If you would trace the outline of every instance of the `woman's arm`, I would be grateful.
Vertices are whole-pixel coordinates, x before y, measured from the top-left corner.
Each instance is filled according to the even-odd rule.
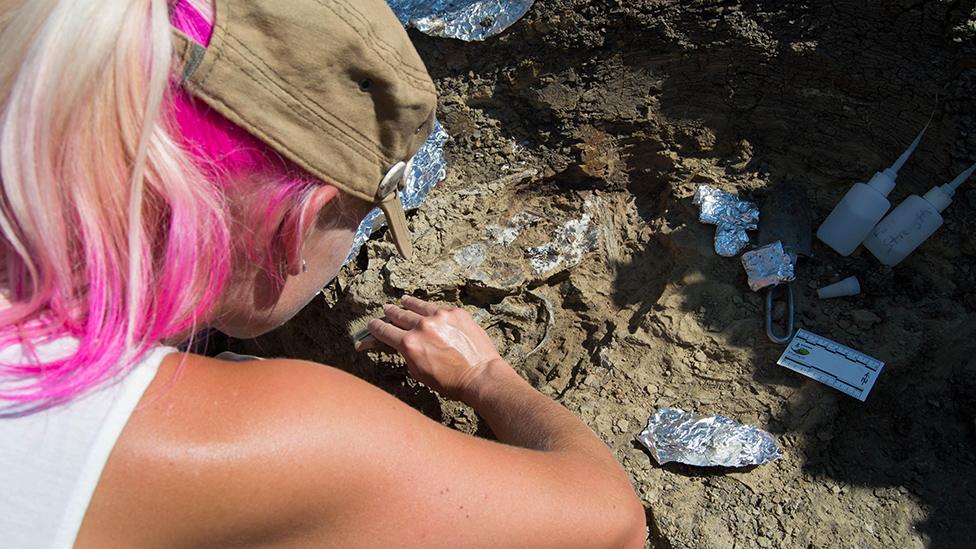
[[[370,323],[370,329],[378,339],[398,350],[406,358],[411,374],[447,397],[463,401],[473,407],[489,424],[500,442],[557,455],[596,474],[607,485],[594,488],[599,495],[605,488],[616,488],[637,502],[626,474],[598,437],[572,413],[534,389],[501,358],[491,340],[465,310],[451,307],[439,307],[419,299],[407,296],[402,299],[402,307],[387,305],[384,309],[386,321],[376,319]],[[622,516],[636,508],[621,504]],[[640,537],[643,542],[644,518],[641,508]]]
[[[413,547],[641,547],[644,537],[644,512],[625,475],[601,442],[572,414],[535,391],[502,362],[495,359],[453,389],[479,409],[505,444],[465,435],[438,424],[384,392],[340,370],[299,361],[277,360],[230,363],[190,356],[178,378],[173,378],[180,356],[169,357],[109,458],[76,547],[150,546]],[[455,368],[440,371],[450,384]]]

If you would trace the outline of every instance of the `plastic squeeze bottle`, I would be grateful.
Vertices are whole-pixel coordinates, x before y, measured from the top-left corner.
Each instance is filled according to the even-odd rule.
[[[976,172],[976,164],[974,164],[949,183],[934,187],[923,196],[910,195],[886,217],[881,221],[864,242],[866,248],[884,264],[890,266],[896,265],[908,256],[943,224],[942,212],[951,202],[956,189]]]
[[[868,183],[855,183],[852,187],[836,206],[817,231],[818,238],[843,256],[848,256],[855,251],[890,208],[890,203],[887,197],[895,185],[895,180],[901,167],[906,163],[918,145],[927,129],[927,124],[907,149],[895,162],[892,166],[876,173]]]

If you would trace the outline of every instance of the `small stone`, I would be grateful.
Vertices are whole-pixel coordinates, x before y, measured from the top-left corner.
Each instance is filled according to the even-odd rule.
[[[695,358],[696,362],[703,363],[707,361],[707,355],[701,350],[697,350],[694,355],[694,360]]]
[[[601,433],[607,433],[611,432],[611,422],[609,414],[599,414],[595,419],[595,426],[597,431]]]
[[[644,388],[645,392],[649,395],[653,395],[657,393],[658,391],[658,387],[654,384],[647,384]]]
[[[869,328],[881,322],[883,320],[877,315],[870,311],[862,309],[851,311],[850,315],[853,321],[861,327],[864,328]]]
[[[773,313],[772,315],[774,320],[779,321],[783,320],[786,315],[787,309],[787,304],[781,301],[775,303],[773,309]]]
[[[617,421],[616,425],[620,430],[621,432],[625,432],[629,430],[630,426],[630,424],[628,420],[624,418],[622,418]]]

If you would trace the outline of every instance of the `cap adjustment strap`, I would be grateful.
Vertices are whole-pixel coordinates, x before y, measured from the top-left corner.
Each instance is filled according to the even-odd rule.
[[[376,200],[382,201],[399,188],[405,177],[407,164],[406,162],[400,161],[391,167],[380,183],[377,191]]]

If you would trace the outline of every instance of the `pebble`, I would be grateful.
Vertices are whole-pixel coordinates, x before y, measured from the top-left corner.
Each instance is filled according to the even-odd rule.
[[[630,424],[628,420],[624,418],[622,418],[617,421],[616,426],[623,432],[625,432],[629,430],[630,426]]]
[[[879,316],[872,312],[864,309],[859,309],[851,312],[850,315],[854,322],[862,328],[869,328],[881,322],[882,320]]]
[[[775,303],[773,310],[773,319],[779,321],[783,319],[786,315],[787,307],[785,303],[781,301]]]
[[[702,350],[698,350],[694,353],[694,357],[697,362],[702,363],[706,362],[707,360],[707,356]]]

